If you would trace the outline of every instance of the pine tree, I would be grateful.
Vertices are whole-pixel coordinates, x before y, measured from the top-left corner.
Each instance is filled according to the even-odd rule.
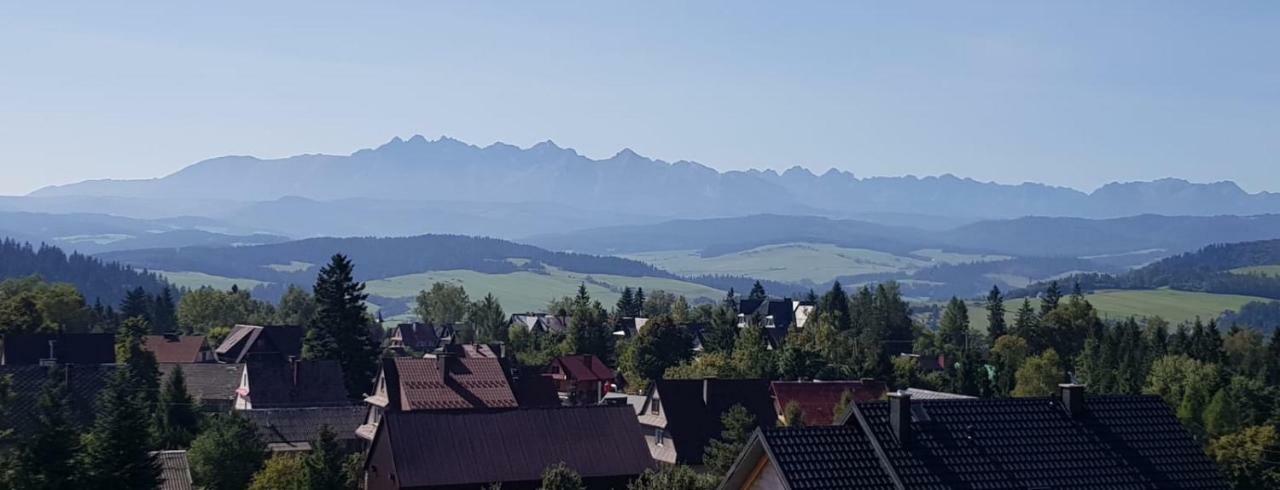
[[[150,424],[153,411],[148,411],[141,396],[135,395],[137,388],[133,383],[127,369],[119,369],[99,397],[96,409],[97,415],[91,431],[85,438],[81,467],[85,476],[85,487],[92,490],[133,489],[146,489],[155,488],[159,482],[160,469],[152,453]]]
[[[852,326],[848,296],[844,291],[838,280],[833,283],[831,290],[824,294],[816,307],[817,313],[839,332],[848,331]]]
[[[159,334],[177,331],[176,307],[170,287],[166,287],[154,299],[151,312],[152,332]]]
[[[726,294],[726,296],[722,303],[725,307],[734,310],[736,315],[737,305],[737,300],[734,288],[730,287]]]
[[[344,458],[337,444],[334,432],[325,424],[321,429],[316,440],[312,442],[312,450],[303,461],[303,471],[307,490],[346,490],[344,468]]]
[[[741,405],[733,405],[722,415],[721,420],[723,429],[719,438],[711,441],[705,450],[704,463],[712,472],[719,474],[726,474],[742,451],[751,433],[755,430],[757,422],[752,414]]]
[[[747,300],[758,300],[762,301],[768,299],[768,296],[764,288],[761,283],[757,279],[754,284],[748,295]]]
[[[1040,310],[1040,316],[1043,317],[1057,308],[1062,297],[1062,293],[1058,281],[1052,281],[1044,293],[1041,299]]]
[[[150,323],[151,319],[152,301],[143,288],[140,286],[128,292],[121,304],[120,311],[121,316],[125,319],[136,318],[142,318]]]
[[[683,295],[677,297],[671,308],[671,315],[672,319],[676,324],[681,325],[687,324],[690,320],[691,310],[687,300]]]
[[[257,426],[252,422],[234,413],[227,415],[219,415],[212,418],[201,433],[193,442],[188,454],[194,479],[206,490],[240,490],[246,488],[254,474],[262,467],[267,453],[266,446],[259,438]]]
[[[78,490],[79,469],[76,465],[76,456],[80,449],[79,438],[71,424],[68,406],[68,390],[65,380],[65,368],[55,367],[50,370],[38,399],[35,423],[31,436],[21,441],[13,456],[13,466],[8,475],[0,475],[0,487],[19,489],[60,490]]]
[[[633,314],[634,308],[634,301],[633,292],[630,287],[625,287],[615,307],[618,316],[625,317],[636,316]]]
[[[177,365],[174,369],[164,386],[160,398],[160,408],[157,419],[157,427],[156,432],[160,447],[167,449],[184,449],[188,447],[197,434],[199,426],[199,417],[194,407],[195,402],[188,392],[185,382],[185,375],[181,365]]]
[[[481,342],[508,342],[508,318],[499,302],[492,293],[488,293],[480,300],[472,304],[468,316],[470,323],[477,329]]]
[[[1007,328],[1005,314],[1004,297],[999,287],[994,284],[987,297],[986,307],[989,325],[988,330],[988,335],[992,343],[1000,337],[1007,334]]]
[[[647,300],[643,288],[637,288],[634,299],[633,308],[630,316],[643,316],[643,312],[645,308],[645,304]]]
[[[760,378],[767,379],[772,378],[772,372],[775,364],[772,358],[772,351],[768,350],[763,327],[753,325],[742,329],[736,340],[731,358],[732,365],[739,376],[745,378]]]
[[[369,320],[364,302],[368,295],[364,292],[365,284],[354,281],[352,264],[344,255],[338,254],[332,257],[330,264],[321,269],[313,289],[317,305],[316,316],[304,339],[303,358],[335,360],[341,365],[345,376],[345,383],[349,396],[357,400],[370,390],[372,380],[376,373],[377,345],[370,337],[368,326]]]
[[[144,337],[150,330],[148,323],[141,317],[134,316],[129,318],[122,323],[116,336],[115,355],[121,371],[127,376],[129,385],[136,393],[141,408],[149,414],[156,413],[159,401],[160,389],[160,376],[158,364],[154,353],[144,348]]]
[[[1023,338],[1028,339],[1037,335],[1038,325],[1038,318],[1030,303],[1029,298],[1025,298],[1017,312],[1015,321],[1013,334]]]
[[[939,326],[939,330],[944,346],[949,350],[949,354],[955,354],[967,350],[970,322],[967,307],[964,302],[956,297],[952,297],[943,313]]]

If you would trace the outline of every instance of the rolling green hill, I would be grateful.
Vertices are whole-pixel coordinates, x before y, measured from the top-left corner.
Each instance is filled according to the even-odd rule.
[[[845,248],[827,244],[807,243],[789,243],[776,245],[769,245],[707,258],[692,250],[640,253],[625,256],[677,274],[690,276],[707,275],[739,275],[784,282],[810,281],[816,283],[823,283],[845,276],[888,273],[907,273],[926,266],[931,263],[923,259],[864,249]]]
[[[1197,316],[1206,321],[1216,318],[1226,310],[1238,310],[1244,305],[1252,301],[1266,301],[1262,298],[1248,296],[1179,291],[1166,289],[1153,290],[1106,290],[1086,295],[1087,300],[1096,308],[1104,319],[1117,320],[1131,317],[1144,317],[1159,316],[1175,325],[1185,321],[1194,321]],[[969,304],[971,327],[985,332],[989,324],[983,303],[975,302]],[[1006,302],[1006,320],[1011,326],[1015,319],[1016,311],[1021,305],[1022,299],[1011,299]],[[1032,299],[1033,308],[1039,308],[1038,300]]]

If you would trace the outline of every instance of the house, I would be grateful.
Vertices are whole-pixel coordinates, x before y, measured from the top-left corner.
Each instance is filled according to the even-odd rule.
[[[12,435],[19,438],[29,436],[35,429],[36,419],[40,412],[39,398],[41,391],[53,376],[57,376],[67,385],[68,425],[75,427],[90,427],[95,419],[95,404],[99,394],[105,389],[118,368],[113,364],[72,364],[53,367],[34,365],[12,365],[0,366],[0,377],[9,377],[11,399],[7,406],[8,412],[4,420],[5,428],[14,430]]]
[[[252,361],[270,361],[283,362],[288,360],[301,358],[302,345],[305,329],[297,326],[270,326],[236,325],[216,349],[215,355],[218,362],[236,364]]]
[[[511,326],[523,328],[530,332],[540,332],[563,333],[567,330],[572,317],[564,316],[551,315],[543,313],[524,313],[522,314],[513,314],[509,322]]]
[[[916,359],[918,371],[924,373],[942,371],[946,369],[950,364],[944,354],[930,355],[924,355],[912,353],[901,353],[898,357]]]
[[[887,393],[886,383],[869,379],[854,381],[799,381],[795,382],[775,381],[770,384],[775,409],[779,415],[780,423],[787,405],[794,403],[799,407],[806,425],[831,425],[838,415],[833,412],[846,392],[850,393],[854,402],[862,402],[880,399]]]
[[[610,388],[615,379],[615,373],[598,357],[588,354],[557,357],[550,362],[545,372],[556,384],[561,398],[572,404],[594,404],[601,400]]]
[[[738,328],[744,328],[750,325],[758,325],[764,328],[767,340],[771,348],[777,348],[781,346],[784,338],[791,327],[803,328],[813,313],[815,308],[812,303],[785,298],[781,299],[756,300],[745,299],[737,301]]]
[[[504,490],[532,490],[539,487],[542,473],[548,467],[563,462],[581,475],[587,489],[619,489],[653,465],[641,437],[634,412],[628,406],[584,406],[491,412],[388,412],[377,428],[365,461],[365,485],[368,490],[445,490],[481,488],[496,483]]]
[[[648,318],[638,317],[623,317],[616,320],[614,328],[613,335],[624,338],[630,338],[635,336],[648,322]]]
[[[257,425],[260,438],[267,444],[268,450],[278,452],[311,451],[311,441],[317,440],[323,427],[327,425],[334,434],[340,448],[347,452],[358,452],[363,448],[364,440],[356,436],[355,431],[365,420],[367,409],[362,406],[350,405],[348,406],[282,408],[242,410],[237,413]]]
[[[157,490],[194,490],[193,480],[186,450],[165,450],[152,452],[161,470]]]
[[[188,393],[199,405],[202,410],[212,412],[228,412],[234,407],[237,397],[237,390],[241,385],[244,375],[245,364],[198,363],[194,364],[178,363],[162,364],[158,365],[162,375],[162,384],[167,383],[176,368],[181,367]]]
[[[706,447],[712,439],[718,437],[722,430],[721,416],[734,405],[741,405],[751,413],[759,425],[770,428],[776,425],[777,416],[769,390],[769,381],[760,379],[709,379],[696,380],[658,380],[650,389],[637,415],[646,442],[654,461],[670,464],[700,465]]]
[[[0,365],[16,366],[27,365],[77,364],[115,364],[115,338],[113,334],[10,334],[3,337],[3,350],[0,354]]]
[[[378,425],[385,414],[400,412],[477,410],[481,411],[514,409],[519,406],[502,365],[496,357],[484,356],[481,351],[473,348],[474,357],[452,353],[443,353],[423,358],[384,358],[375,383],[374,394],[364,399],[369,408],[366,420],[357,432],[366,439],[372,439]]]
[[[407,349],[420,354],[433,352],[443,344],[450,342],[454,333],[454,328],[448,325],[438,326],[417,322],[399,324],[391,330],[388,336],[388,348],[402,350]]]
[[[251,362],[246,364],[236,393],[235,410],[278,408],[340,406],[350,405],[346,391],[344,373],[336,360],[293,360],[284,363],[272,362]]]
[[[839,426],[757,430],[732,469],[720,489],[797,488],[857,488],[882,489],[955,488],[996,488],[1091,489],[1135,488],[1228,489],[1220,471],[1160,397],[1123,395],[1085,396],[1084,385],[1064,384],[1058,396],[1036,398],[916,400],[904,393],[892,393],[887,401],[858,402]]]
[[[143,348],[153,353],[158,363],[197,363],[210,362],[214,360],[213,353],[207,344],[204,336],[194,335],[188,336],[173,334],[149,335],[143,337]]]

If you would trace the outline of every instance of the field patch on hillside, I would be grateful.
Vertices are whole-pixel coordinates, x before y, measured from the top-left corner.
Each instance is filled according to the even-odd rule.
[[[1013,257],[1002,255],[967,254],[963,253],[950,252],[939,249],[922,249],[911,252],[911,256],[922,258],[931,261],[936,264],[958,264],[980,262],[988,262],[1008,260]]]
[[[1253,301],[1269,301],[1263,298],[1250,296],[1217,294],[1160,289],[1156,290],[1106,290],[1086,295],[1086,299],[1096,308],[1105,320],[1121,320],[1130,317],[1146,317],[1159,316],[1173,324],[1193,321],[1198,317],[1205,321],[1216,318],[1225,310],[1237,310],[1246,303]],[[986,332],[988,323],[986,311],[981,303],[970,303],[971,327]],[[1017,310],[1022,304],[1022,299],[1006,300],[1006,319],[1009,325],[1013,325]],[[1039,300],[1031,299],[1032,307],[1039,311]]]
[[[234,285],[243,290],[250,290],[261,284],[269,284],[266,282],[252,279],[225,277],[198,272],[184,271],[169,271],[153,270],[152,272],[160,275],[173,285],[181,288],[198,289],[205,286],[221,290],[229,290]]]
[[[1232,273],[1241,274],[1254,274],[1275,277],[1280,277],[1280,265],[1262,265],[1256,266],[1244,267],[1230,270]]]
[[[844,248],[827,244],[803,243],[791,243],[765,246],[713,257],[702,257],[697,251],[685,250],[640,253],[625,256],[680,275],[690,276],[707,275],[736,275],[783,282],[799,282],[807,280],[816,283],[822,283],[841,277],[868,274],[908,272],[933,264],[925,259],[901,256],[873,250]]]

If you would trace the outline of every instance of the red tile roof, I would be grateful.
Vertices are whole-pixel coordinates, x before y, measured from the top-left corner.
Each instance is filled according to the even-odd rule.
[[[498,359],[493,357],[471,357],[442,356],[435,358],[397,358],[387,360],[383,367],[393,366],[399,384],[401,409],[405,411],[486,408],[517,408],[517,402]]]
[[[552,360],[553,376],[560,380],[566,378],[578,381],[611,381],[615,379],[615,373],[602,361],[598,357],[590,355],[576,355],[572,356],[563,356]]]
[[[144,337],[144,348],[154,353],[158,363],[193,363],[202,361],[200,352],[205,349],[205,336],[181,336],[149,335]]]
[[[787,405],[793,402],[798,404],[804,416],[805,423],[811,426],[832,424],[835,417],[833,411],[845,391],[851,391],[855,402],[864,402],[881,399],[888,389],[883,382],[871,380],[860,381],[772,382],[771,387],[775,401],[775,408],[779,414],[783,413]]]

